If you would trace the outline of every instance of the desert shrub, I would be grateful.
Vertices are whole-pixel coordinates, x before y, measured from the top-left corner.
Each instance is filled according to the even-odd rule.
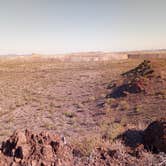
[[[75,140],[77,139],[72,140],[72,144],[74,147],[73,153],[75,156],[84,157],[88,157],[96,147],[100,146],[101,142],[101,139],[99,137],[95,136],[89,136],[85,137],[80,140]]]
[[[66,117],[71,118],[75,117],[76,115],[74,112],[66,111],[63,113]]]
[[[120,100],[119,106],[120,110],[125,110],[123,111],[128,110],[130,109],[130,106],[128,102],[124,100],[122,100],[121,102]]]
[[[144,106],[140,105],[137,105],[136,107],[135,105],[134,111],[137,112],[138,112],[142,111],[142,107]]]
[[[110,123],[106,122],[106,123],[103,122],[100,126],[102,134],[102,138],[106,140],[112,141],[119,135],[124,131],[124,126],[123,128],[122,124],[118,123]]]

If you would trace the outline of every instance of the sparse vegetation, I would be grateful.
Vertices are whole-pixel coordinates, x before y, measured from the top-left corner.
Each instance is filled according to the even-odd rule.
[[[154,155],[144,149],[131,149],[119,138],[123,133],[127,132],[127,134],[138,135],[153,121],[166,115],[165,109],[166,105],[165,99],[166,95],[165,89],[166,83],[165,70],[166,60],[153,60],[153,66],[155,70],[155,74],[141,79],[144,83],[144,91],[140,93],[135,93],[125,92],[125,96],[115,97],[108,96],[112,91],[112,85],[108,89],[107,85],[114,80],[118,82],[113,88],[123,83],[123,77],[119,75],[133,68],[143,61],[138,59],[123,60],[119,62],[95,62],[82,63],[58,62],[55,60],[41,59],[37,61],[30,60],[25,62],[15,60],[9,61],[0,61],[0,74],[1,78],[0,83],[0,132],[0,140],[4,139],[16,129],[23,129],[29,128],[36,131],[47,130],[59,133],[65,136],[68,144],[72,143],[75,155],[80,155],[80,161],[85,160],[87,164],[92,157],[96,162],[98,156],[104,162],[109,161],[118,163],[119,157],[125,162],[129,160],[139,163],[139,160],[148,159],[149,156],[154,157]],[[146,157],[142,157],[144,153]]]
[[[102,135],[103,138],[109,141],[112,141],[119,135],[124,131],[124,127],[119,123],[112,123],[107,121],[103,121],[100,125],[100,128]]]
[[[102,142],[100,138],[99,137],[95,137],[94,135],[90,136],[89,136],[81,138],[81,141],[80,139],[74,140],[72,142],[73,147],[74,145],[74,149],[73,151],[74,155],[76,155],[82,157],[89,157],[94,150],[95,148],[100,146]]]
[[[66,111],[65,110],[64,114],[66,117],[71,118],[75,117],[76,115],[74,112]]]

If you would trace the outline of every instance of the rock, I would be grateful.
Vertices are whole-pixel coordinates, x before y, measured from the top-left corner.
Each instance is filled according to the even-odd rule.
[[[153,69],[150,61],[145,60],[143,62],[133,69],[126,72],[122,74],[122,79],[118,81],[113,81],[108,85],[107,89],[111,89],[112,90],[111,92],[107,97],[115,98],[126,97],[128,94],[133,93],[139,93],[143,92],[146,93],[146,89],[147,91],[150,83],[149,82],[150,78],[154,75],[151,75],[155,72],[154,71]]]
[[[136,68],[130,70],[122,74],[122,76],[127,77],[133,77],[135,79],[137,77],[143,76],[147,76],[151,75],[154,71],[152,68],[151,62],[148,60],[144,60],[143,62],[139,64]]]
[[[16,158],[15,156],[14,160],[17,164],[18,163],[22,160],[20,158]]]
[[[61,160],[61,164],[64,165],[72,165],[73,160],[72,157],[72,151],[70,147],[62,142],[60,136],[56,135],[46,132],[37,133],[33,133],[27,130],[23,132],[18,131],[14,132],[12,136],[8,139],[2,143],[1,151],[0,156],[0,164],[3,163],[7,163],[7,165],[11,165],[11,163],[14,165],[25,166],[34,165],[44,165],[42,166],[61,165],[57,163]]]
[[[143,138],[144,140],[144,144],[146,147],[154,152],[166,152],[166,118],[162,118],[164,119],[157,120],[153,122],[145,129]]]
[[[37,161],[33,160],[31,162],[31,166],[36,166],[37,165]]]
[[[52,157],[53,159],[53,154],[52,147],[49,145],[47,145],[43,147],[42,151],[44,158],[45,158],[50,161],[51,161]]]
[[[25,133],[20,131],[16,131],[15,134],[15,136],[17,140],[17,146],[20,146],[21,144],[25,144],[27,141]]]

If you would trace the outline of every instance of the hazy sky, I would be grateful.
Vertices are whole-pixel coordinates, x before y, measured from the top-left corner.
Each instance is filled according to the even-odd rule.
[[[9,53],[13,52],[22,53],[38,52],[43,53],[58,53],[84,51],[116,51],[142,49],[151,49],[166,48],[166,0],[0,0],[0,53]]]

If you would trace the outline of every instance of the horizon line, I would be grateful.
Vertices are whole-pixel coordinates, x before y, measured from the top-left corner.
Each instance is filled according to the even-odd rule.
[[[36,55],[34,54],[38,55],[36,54],[41,55],[60,55],[71,54],[86,53],[120,53],[135,52],[141,52],[146,51],[144,52],[155,51],[153,52],[158,51],[166,51],[166,48],[160,48],[158,49],[134,49],[136,50],[132,49],[126,50],[113,51],[109,50],[111,51],[98,50],[94,50],[80,51],[75,51],[60,53],[61,52],[57,53],[59,52],[55,53],[51,53],[41,52],[36,51],[28,52],[28,51],[26,52],[22,51],[24,52],[14,52],[4,53],[0,53],[0,56],[4,55],[3,56],[21,55],[19,56],[24,55],[34,55],[32,54]],[[4,49],[0,49],[1,50],[6,50]]]

